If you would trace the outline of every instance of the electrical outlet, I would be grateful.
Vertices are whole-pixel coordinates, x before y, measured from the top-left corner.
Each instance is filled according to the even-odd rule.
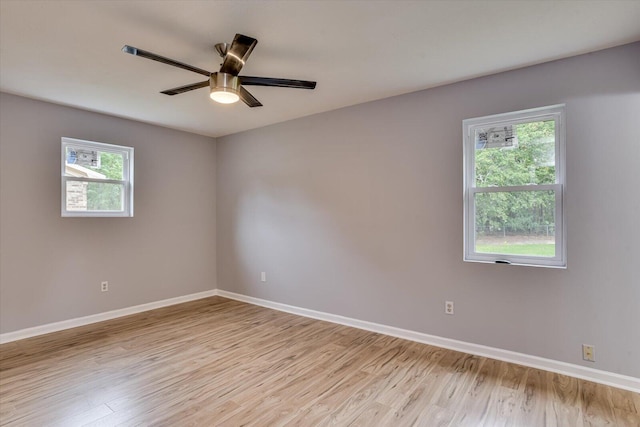
[[[261,272],[261,282],[265,282],[267,281],[266,276],[266,272]]]
[[[583,358],[586,362],[587,361],[595,362],[595,347],[592,345],[584,344],[582,346]]]
[[[445,314],[452,315],[454,314],[454,302],[452,301],[445,301]]]
[[[108,291],[108,287],[109,285],[108,281],[102,281],[101,284],[101,290],[102,292],[106,292]]]

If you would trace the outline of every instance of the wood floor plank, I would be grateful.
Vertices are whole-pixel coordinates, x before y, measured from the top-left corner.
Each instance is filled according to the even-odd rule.
[[[454,425],[454,420],[455,412],[450,409],[440,407],[436,405],[427,405],[420,413],[414,425],[416,427],[446,427]],[[476,419],[475,421],[474,427],[479,425],[478,424]]]
[[[458,352],[459,356],[452,366],[453,370],[441,391],[439,398],[433,403],[441,407],[450,407],[464,400],[465,394],[469,388],[473,386],[473,382],[482,364],[486,362],[485,358]]]
[[[640,414],[636,413],[629,412],[619,409],[613,409],[616,421],[616,425],[621,426],[633,426],[640,427]]]
[[[638,394],[556,374],[280,312],[218,297],[213,297],[10,343],[0,346],[0,426],[176,426],[406,426],[608,426],[640,426],[640,398]]]
[[[395,407],[380,421],[380,425],[399,426],[412,426],[418,423],[420,415],[425,407],[430,405],[431,398],[428,393],[424,393],[426,385],[422,384],[412,391],[412,393],[403,400],[401,404]]]
[[[523,392],[520,397],[520,403],[515,413],[516,425],[546,425],[547,412],[546,401],[549,395],[549,384],[546,380],[546,372],[533,368],[527,369]]]
[[[611,388],[603,385],[585,381],[582,384],[581,404],[582,402],[583,417],[585,426],[616,426],[617,424],[615,416],[613,412],[614,407],[611,398]]]
[[[452,419],[453,425],[461,426],[468,425],[472,426],[477,424],[479,418],[483,423],[488,414],[492,397],[492,393],[500,383],[503,372],[501,369],[502,362],[496,360],[486,359],[482,364],[472,383],[466,392],[463,404]],[[442,408],[438,405],[437,408]]]
[[[491,397],[483,417],[478,421],[478,425],[493,426],[491,427],[511,426],[515,425],[517,410],[520,399],[520,392],[509,387],[501,386],[497,386],[491,393]],[[469,417],[467,421],[471,421],[474,417]]]
[[[527,368],[523,366],[509,363],[506,363],[502,366],[505,371],[501,383],[502,386],[511,388],[516,390],[520,388],[520,385],[526,376],[526,372]]]
[[[370,427],[376,425],[380,420],[384,418],[386,414],[390,411],[390,408],[386,406],[374,401],[364,405],[360,412],[356,416],[354,420],[347,426],[352,427]]]
[[[547,417],[547,425],[554,426],[582,427],[584,424],[584,419],[581,405],[578,404],[580,399],[580,387],[581,383],[578,379],[555,373],[547,372],[546,374],[549,385],[549,389],[550,397],[547,401],[546,411]]]
[[[333,412],[338,413],[337,408],[347,399],[376,378],[373,375],[362,371],[356,371],[340,381],[333,380],[327,383],[322,383],[318,388],[317,397],[307,405],[289,425],[319,425],[322,421],[329,422]]]
[[[620,410],[634,414],[640,414],[640,394],[636,394],[620,389],[612,388],[610,389],[612,402],[614,408]]]
[[[102,418],[113,413],[113,412],[106,404],[102,404],[86,411],[74,414],[66,418],[64,418],[57,423],[47,424],[51,426],[58,425],[62,427],[73,427],[77,426],[80,427]]]

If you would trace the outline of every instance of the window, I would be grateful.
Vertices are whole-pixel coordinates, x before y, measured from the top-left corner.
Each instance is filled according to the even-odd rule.
[[[133,148],[62,137],[61,156],[62,216],[126,217],[133,217]]]
[[[463,120],[464,150],[464,260],[469,261],[553,267],[566,267],[566,241],[564,213],[564,134],[564,105],[559,105],[485,117]]]

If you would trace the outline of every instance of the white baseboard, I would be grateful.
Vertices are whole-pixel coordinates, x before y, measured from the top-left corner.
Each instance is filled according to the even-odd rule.
[[[557,373],[635,392],[640,394],[640,378],[633,377],[540,357],[456,340],[389,326],[284,304],[252,297],[218,289],[214,294],[227,298],[302,316],[339,324],[431,345],[444,348],[508,362]]]
[[[153,302],[115,310],[96,314],[38,326],[7,333],[0,334],[0,344],[6,343],[49,333],[86,325],[125,316],[155,309],[217,295],[217,289],[206,291]]]

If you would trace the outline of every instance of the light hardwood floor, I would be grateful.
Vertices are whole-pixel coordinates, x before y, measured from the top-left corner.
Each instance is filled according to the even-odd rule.
[[[214,297],[11,343],[0,346],[0,424],[4,426],[100,426],[123,425],[172,426],[409,426],[640,426],[640,394],[630,392],[551,373],[279,312],[218,297]]]

